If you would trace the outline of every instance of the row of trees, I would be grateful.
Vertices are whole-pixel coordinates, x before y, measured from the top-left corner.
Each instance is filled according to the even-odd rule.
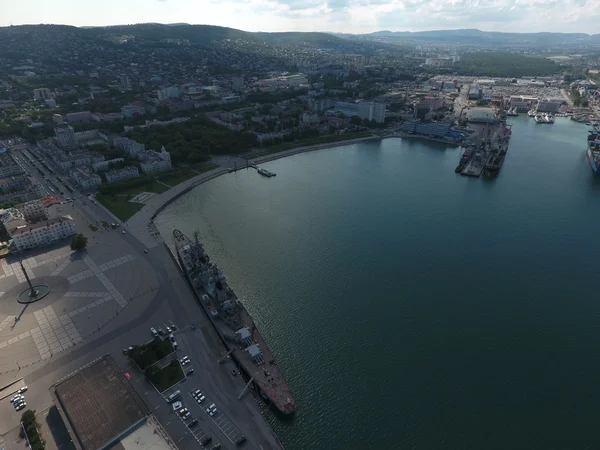
[[[159,151],[164,144],[170,153],[172,161],[176,163],[186,162],[191,163],[207,160],[210,153],[223,154],[241,153],[247,151],[257,144],[256,136],[252,133],[236,132],[216,124],[201,114],[186,122],[160,127],[136,128],[129,134],[130,138],[145,144],[147,148]]]
[[[45,441],[41,437],[38,429],[39,425],[37,422],[35,415],[35,410],[26,410],[22,415],[21,421],[22,423],[21,437],[24,438],[26,433],[26,435],[30,445],[31,450],[45,450]]]

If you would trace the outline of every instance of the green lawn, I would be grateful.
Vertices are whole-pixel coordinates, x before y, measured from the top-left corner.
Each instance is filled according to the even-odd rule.
[[[171,342],[168,338],[164,340],[158,337],[148,343],[138,346],[134,346],[134,349],[131,351],[130,356],[141,369],[144,370],[153,364],[171,354],[174,350]]]
[[[163,392],[171,387],[185,378],[182,368],[178,361],[176,360],[159,370],[148,375],[150,380],[159,392]]]
[[[108,209],[122,221],[126,221],[142,208],[144,204],[129,202],[126,195],[121,196],[121,195],[112,196],[104,194],[97,194],[95,199]]]
[[[96,225],[90,224],[89,227],[91,230],[95,232],[98,231],[98,227],[94,226]]]
[[[102,226],[107,229],[110,228],[110,224],[106,221],[102,220],[104,221],[101,221]]]

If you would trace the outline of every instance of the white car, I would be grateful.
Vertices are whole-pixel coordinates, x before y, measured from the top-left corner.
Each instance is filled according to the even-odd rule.
[[[182,366],[185,366],[191,363],[191,362],[188,357],[184,357],[180,359],[180,362]]]
[[[184,414],[188,413],[188,409],[187,408],[183,408],[178,411],[178,412],[181,416],[186,415]]]
[[[151,327],[150,330],[151,332],[154,337],[158,337],[158,333],[156,329],[153,327]]]
[[[190,412],[186,412],[182,417],[183,421],[184,420],[188,419],[191,415],[191,413]]]
[[[17,393],[17,394],[13,396],[10,400],[11,403],[15,403],[24,398],[25,397],[21,395]]]
[[[15,407],[16,411],[19,411],[26,407],[26,403],[24,402],[22,403],[21,403]]]
[[[22,394],[22,393],[27,391],[28,389],[27,385],[22,387],[17,391],[18,394]]]
[[[205,399],[205,396],[204,395],[200,395],[196,397],[198,403],[202,403]]]

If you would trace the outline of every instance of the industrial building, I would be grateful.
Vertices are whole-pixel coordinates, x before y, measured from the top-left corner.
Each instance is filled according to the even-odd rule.
[[[67,376],[50,387],[50,393],[74,445],[77,450],[102,450],[110,448],[125,450],[176,450],[175,445],[171,442],[166,433],[152,416],[149,409],[110,355],[106,355]]]
[[[470,86],[468,94],[468,99],[471,100],[479,100],[482,96],[482,91],[477,83],[475,83]]]

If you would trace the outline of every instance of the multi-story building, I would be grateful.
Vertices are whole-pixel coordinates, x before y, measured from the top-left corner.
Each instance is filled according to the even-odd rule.
[[[62,115],[60,114],[53,114],[52,119],[55,124],[60,124],[64,122],[64,119]]]
[[[182,92],[181,88],[178,86],[172,86],[158,90],[157,94],[158,100],[162,101],[164,100],[177,98],[181,96],[181,92]]]
[[[468,93],[468,99],[471,100],[476,100],[480,99],[482,95],[482,91],[479,85],[475,83],[470,86]]]
[[[129,104],[130,105],[126,105],[121,108],[121,112],[124,118],[131,118],[137,116],[146,114],[146,111],[145,107],[139,105]]]
[[[107,135],[98,130],[89,130],[75,133],[75,137],[76,141],[79,146],[92,145],[108,145],[109,139]]]
[[[101,172],[109,170],[111,164],[116,164],[123,163],[125,159],[121,158],[112,158],[114,159],[97,162],[92,165],[95,172]]]
[[[53,159],[57,165],[61,167],[61,169],[66,170],[76,167],[85,166],[89,166],[93,164],[104,160],[104,155],[94,153],[86,152],[81,153],[72,154],[68,155],[63,153],[54,155]]]
[[[151,173],[155,173],[163,171],[168,170],[172,167],[170,155],[166,150],[163,145],[160,153],[148,150],[140,154],[141,159],[142,157],[141,168],[142,172],[147,174]]]
[[[51,109],[56,108],[57,105],[55,100],[53,99],[48,99],[44,102],[47,107]]]
[[[126,137],[118,137],[113,140],[113,144],[118,148],[123,150],[130,158],[137,158],[138,153],[145,151],[145,145],[137,142]]]
[[[130,90],[132,87],[132,83],[130,77],[127,75],[120,75],[119,79],[120,81],[120,86],[122,90]]]
[[[48,245],[56,241],[72,236],[76,233],[75,225],[72,217],[67,215],[44,221],[41,221],[37,223],[18,226],[8,231],[12,241],[11,249],[18,251]]]
[[[0,149],[0,178],[3,178],[15,175],[18,175],[22,173],[22,169],[21,168],[10,154],[4,149]]]
[[[244,87],[244,78],[241,76],[237,77],[233,77],[232,80],[232,89],[237,92],[241,91]]]
[[[426,96],[426,97],[421,98],[420,103],[427,106],[428,107],[433,111],[437,110],[444,107],[444,99],[441,97]]]
[[[66,124],[59,124],[54,128],[55,135],[57,139],[59,147],[65,150],[71,150],[77,148],[77,143],[74,130],[70,125]]]
[[[360,101],[358,109],[358,114],[359,118],[370,121],[374,121],[377,123],[385,123],[385,104],[383,103],[371,101]]]
[[[5,226],[7,230],[15,228],[27,224],[23,213],[16,208],[9,208],[7,209],[0,209],[0,220]]]
[[[69,173],[71,178],[83,189],[92,189],[102,183],[102,180],[100,176],[96,174],[91,172],[87,167],[78,167],[73,169]]]
[[[46,220],[48,217],[46,208],[41,200],[33,200],[20,205],[19,209],[22,211],[23,215],[27,222],[36,222],[42,220]]]
[[[119,181],[123,181],[129,179],[135,178],[139,176],[139,170],[134,166],[128,166],[126,167],[112,170],[106,173],[106,179],[108,183],[114,183]]]
[[[0,192],[5,193],[24,190],[31,184],[30,179],[25,176],[21,175],[19,176],[13,176],[0,179]]]
[[[53,98],[53,95],[51,90],[47,88],[38,88],[33,90],[33,94],[36,101],[40,101],[49,99]]]
[[[71,123],[80,122],[88,122],[94,120],[94,117],[90,111],[81,111],[83,112],[78,112],[68,113],[65,115],[66,121]]]

